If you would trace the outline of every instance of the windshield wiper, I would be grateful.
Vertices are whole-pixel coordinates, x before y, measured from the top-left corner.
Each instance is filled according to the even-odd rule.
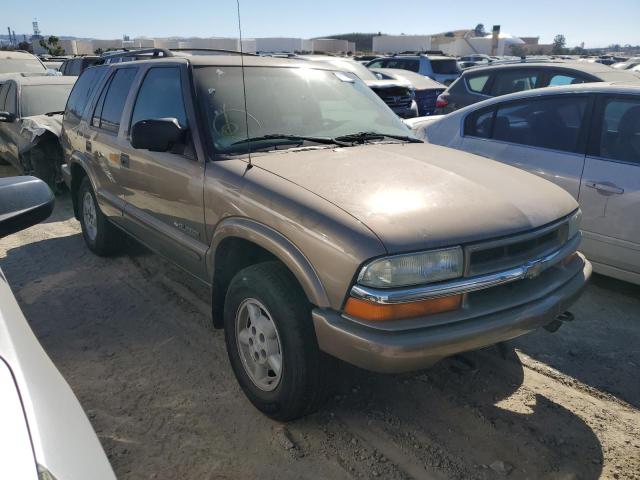
[[[387,138],[414,143],[424,143],[423,141],[411,136],[387,134],[376,132],[359,132],[357,133],[349,134],[336,137],[333,139],[342,142],[347,142],[351,144],[356,143],[364,143],[369,140],[382,140]]]
[[[269,134],[267,135],[252,137],[240,140],[233,143],[232,145],[237,145],[270,140],[286,140],[292,143],[300,143],[307,141],[322,144],[336,144],[342,146],[349,146],[349,143],[327,137],[304,136],[284,134]]]
[[[55,111],[51,112],[48,112],[43,115],[48,116],[61,115],[65,113],[64,111]]]

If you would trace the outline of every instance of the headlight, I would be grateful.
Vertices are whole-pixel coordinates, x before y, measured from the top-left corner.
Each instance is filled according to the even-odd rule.
[[[378,288],[389,288],[422,284],[435,282],[462,276],[463,268],[463,253],[461,247],[450,248],[419,253],[398,255],[375,260],[363,267],[358,277],[358,284]]]
[[[582,218],[582,213],[579,208],[572,216],[569,221],[569,226],[568,239],[572,238],[579,232],[581,224]]]

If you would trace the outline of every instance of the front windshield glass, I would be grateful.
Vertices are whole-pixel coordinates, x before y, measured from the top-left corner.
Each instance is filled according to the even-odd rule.
[[[246,151],[247,145],[237,143],[250,138],[281,134],[296,136],[331,138],[362,132],[375,132],[388,135],[412,136],[411,131],[386,105],[379,97],[353,74],[308,68],[245,67],[247,113],[243,97],[242,72],[240,67],[198,67],[195,72],[201,105],[204,109],[214,147],[217,153],[240,153]],[[252,143],[252,149],[279,143],[274,138]]]
[[[43,114],[53,112],[63,111],[64,109],[73,84],[59,84],[53,85],[27,85],[22,87],[21,102],[21,114],[23,117]]]
[[[37,59],[16,59],[6,58],[0,60],[0,73],[41,73],[46,71],[46,69]]]

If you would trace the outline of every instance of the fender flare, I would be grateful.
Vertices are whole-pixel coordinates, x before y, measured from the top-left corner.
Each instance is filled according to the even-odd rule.
[[[223,240],[233,237],[249,241],[263,248],[272,254],[285,264],[297,279],[311,303],[318,307],[330,307],[330,303],[323,285],[315,269],[301,251],[287,238],[272,228],[261,223],[247,218],[239,217],[231,217],[223,220],[218,224],[214,232],[211,244],[206,260],[208,269],[213,277],[215,270],[215,257],[217,249]]]

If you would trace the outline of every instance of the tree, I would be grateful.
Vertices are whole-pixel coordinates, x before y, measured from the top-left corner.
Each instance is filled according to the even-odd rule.
[[[521,57],[525,57],[527,53],[527,50],[521,45],[512,45],[511,48],[511,54],[515,56]]]
[[[560,34],[559,34],[554,37],[552,51],[553,54],[561,54],[565,52],[566,39],[564,35]]]
[[[65,55],[65,49],[59,45],[59,38],[52,35],[45,40],[44,38],[39,41],[40,46],[47,50],[50,55],[56,56]]]
[[[475,36],[478,37],[482,37],[486,36],[486,33],[484,25],[482,23],[478,23],[480,24],[477,24],[474,30]]]
[[[27,51],[31,53],[33,53],[33,49],[31,43],[25,41],[18,43],[18,49]]]
[[[104,51],[102,48],[98,48],[94,50],[94,54],[99,55],[100,55],[105,52]]]

